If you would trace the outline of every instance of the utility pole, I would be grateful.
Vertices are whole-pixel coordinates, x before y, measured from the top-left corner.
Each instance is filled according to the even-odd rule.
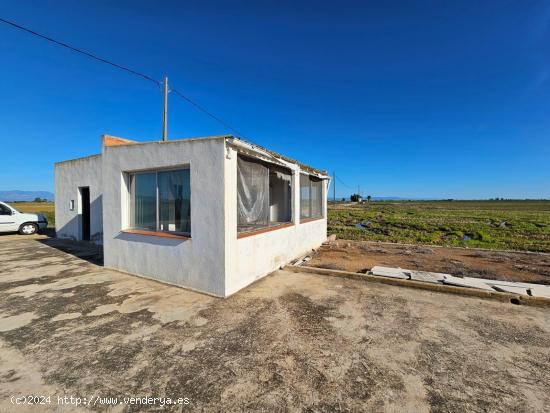
[[[167,131],[168,127],[167,123],[168,107],[168,79],[165,75],[164,82],[164,98],[163,119],[163,123],[162,140],[165,141],[167,140]]]
[[[333,201],[336,202],[336,173],[337,172],[333,171]]]

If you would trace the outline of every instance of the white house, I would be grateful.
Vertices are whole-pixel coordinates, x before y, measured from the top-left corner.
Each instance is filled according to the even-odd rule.
[[[218,296],[226,297],[321,244],[326,238],[326,206],[328,178],[326,172],[312,168],[231,136],[222,136],[165,141],[137,142],[105,135],[102,139],[102,154],[55,164],[56,233],[58,237],[103,242],[105,266]]]

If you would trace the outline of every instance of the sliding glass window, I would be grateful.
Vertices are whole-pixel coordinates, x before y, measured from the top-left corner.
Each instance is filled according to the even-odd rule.
[[[179,170],[151,171],[140,173],[133,173],[129,175],[130,181],[130,224],[132,229],[190,234],[191,230],[190,203],[190,176],[189,169],[177,169]]]
[[[322,193],[323,180],[307,174],[300,174],[300,219],[319,218],[323,217],[323,191]]]

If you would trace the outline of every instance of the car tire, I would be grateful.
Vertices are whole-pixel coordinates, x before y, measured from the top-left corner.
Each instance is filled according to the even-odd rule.
[[[32,223],[25,223],[21,225],[19,229],[19,233],[22,235],[32,235],[37,233],[38,231],[38,227],[36,224]]]

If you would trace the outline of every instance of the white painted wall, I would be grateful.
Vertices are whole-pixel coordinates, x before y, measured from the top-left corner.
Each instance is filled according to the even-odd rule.
[[[94,155],[89,157],[56,163],[55,168],[55,212],[56,236],[60,238],[68,238],[76,240],[82,240],[81,225],[81,215],[82,207],[80,198],[79,187],[90,187],[90,218],[91,224],[90,229],[91,241],[101,243],[103,232],[102,197],[102,164],[101,155]],[[74,200],[75,207],[73,211],[70,210],[70,200]]]
[[[103,198],[104,210],[104,256],[105,266],[220,296],[225,296],[224,225],[224,151],[225,147],[223,138],[211,138],[192,140],[141,143],[103,148],[103,173],[105,185]],[[189,166],[191,187],[191,239],[187,240],[130,234],[120,231],[128,227],[128,191],[126,179],[126,172],[152,169],[171,168],[179,166]]]
[[[81,240],[79,216],[79,186],[90,186],[91,206],[91,235],[103,232],[105,266],[219,296],[228,296],[318,246],[326,239],[327,218],[305,223],[299,223],[299,166],[291,166],[293,173],[292,213],[294,226],[237,239],[237,151],[226,145],[225,137],[192,140],[140,143],[103,147],[102,155],[59,163],[55,165],[56,195],[56,228],[59,236]],[[129,197],[127,172],[179,167],[190,167],[191,197],[191,239],[174,239],[148,235],[130,234],[123,231],[129,227]],[[323,187],[324,213],[326,218],[326,198],[327,188]],[[75,199],[75,211],[69,211],[70,199]]]
[[[298,166],[294,166],[292,179],[293,187],[292,211],[294,226],[279,229],[238,239],[237,234],[237,152],[232,149],[228,149],[225,164],[225,184],[226,190],[225,197],[226,251],[226,283],[225,296],[231,295],[256,280],[265,276],[296,258],[321,245],[326,239],[327,227],[326,212],[326,180],[323,189],[324,210],[322,219],[304,223],[299,223],[299,198],[300,194],[299,177],[300,170]]]

